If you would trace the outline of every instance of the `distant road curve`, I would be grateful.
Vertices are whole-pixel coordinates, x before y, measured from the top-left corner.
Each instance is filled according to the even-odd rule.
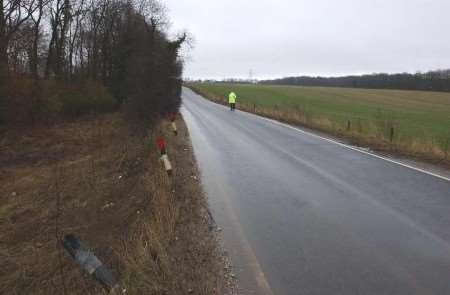
[[[434,294],[441,295],[450,294],[450,178],[380,157],[290,126],[240,111],[230,112],[226,107],[210,102],[184,87],[182,113],[187,123],[202,176],[202,180],[217,222],[223,229],[224,242],[231,255],[240,283],[241,294],[315,294],[319,295],[384,294]]]

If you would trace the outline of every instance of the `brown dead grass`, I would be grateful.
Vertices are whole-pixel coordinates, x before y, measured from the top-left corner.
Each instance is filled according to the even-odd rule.
[[[0,259],[2,263],[0,270],[0,294],[104,294],[99,284],[81,272],[61,246],[60,241],[63,235],[73,232],[93,249],[96,254],[120,279],[122,289],[126,289],[126,294],[186,294],[190,291],[195,294],[220,294],[222,290],[222,256],[217,247],[216,238],[210,231],[206,203],[199,184],[191,175],[197,174],[186,128],[182,120],[178,119],[179,137],[174,137],[170,132],[169,125],[166,121],[153,130],[152,134],[145,139],[133,136],[119,114],[112,114],[90,119],[84,119],[51,127],[38,126],[27,130],[9,130],[2,133],[0,144]],[[168,151],[174,166],[174,175],[170,180],[161,167],[153,138],[161,134],[168,138]]]

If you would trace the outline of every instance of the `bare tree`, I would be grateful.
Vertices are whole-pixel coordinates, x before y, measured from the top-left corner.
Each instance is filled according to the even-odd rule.
[[[173,41],[167,39],[166,29],[169,23],[164,6],[155,0],[0,0],[4,4],[0,16],[0,89],[1,98],[5,98],[8,91],[6,81],[9,72],[15,72],[14,79],[24,78],[28,80],[34,78],[34,87],[27,101],[19,104],[32,106],[46,104],[41,93],[43,81],[55,78],[56,84],[71,92],[69,101],[75,106],[78,102],[72,102],[76,90],[81,91],[93,83],[106,88],[119,102],[127,105],[126,109],[142,122],[146,121],[150,117],[178,107],[181,82],[182,61],[179,57],[179,48],[186,39],[186,35],[181,35]],[[0,111],[7,105],[0,102]],[[44,68],[44,76],[40,77],[41,68]],[[55,96],[61,97],[61,91]],[[78,114],[79,110],[71,112]]]
[[[39,48],[39,42],[41,35],[41,23],[43,16],[44,6],[48,4],[49,0],[37,0],[37,8],[35,14],[31,14],[31,18],[34,24],[33,35],[33,45],[30,58],[30,71],[35,79],[38,80],[38,66],[39,52],[38,54]]]
[[[69,0],[56,0],[50,7],[51,39],[48,48],[48,53],[47,64],[45,73],[46,79],[52,74],[59,78],[62,78],[63,72],[67,34],[72,15],[71,14],[71,4]]]
[[[11,40],[14,35],[31,16],[34,12],[36,8],[35,1],[33,0],[0,0],[1,9],[0,14],[0,121],[4,120],[7,106],[6,98],[7,96],[7,82],[9,74],[8,51],[9,45]]]

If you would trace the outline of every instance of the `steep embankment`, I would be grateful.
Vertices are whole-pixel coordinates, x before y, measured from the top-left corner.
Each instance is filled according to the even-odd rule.
[[[205,200],[197,176],[196,166],[192,153],[188,133],[183,121],[178,117],[179,136],[175,137],[172,133],[169,122],[163,121],[145,139],[134,136],[118,113],[90,119],[86,118],[52,127],[36,127],[26,130],[4,132],[0,145],[0,191],[2,199],[0,206],[0,258],[2,262],[0,273],[0,294],[96,294],[103,293],[102,287],[88,275],[83,274],[61,245],[62,236],[73,233],[93,249],[94,253],[107,265],[120,280],[121,290],[126,290],[126,294],[207,294],[222,293],[224,261],[213,232]],[[167,149],[174,169],[172,178],[167,176],[159,161],[159,152],[156,147],[156,138],[164,136],[167,141]]]

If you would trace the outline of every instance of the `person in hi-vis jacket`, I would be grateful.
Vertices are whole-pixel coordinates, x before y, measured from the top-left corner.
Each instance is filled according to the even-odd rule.
[[[233,92],[232,91],[229,95],[228,100],[230,106],[230,110],[233,111],[235,110],[236,101],[237,97],[235,93]]]

